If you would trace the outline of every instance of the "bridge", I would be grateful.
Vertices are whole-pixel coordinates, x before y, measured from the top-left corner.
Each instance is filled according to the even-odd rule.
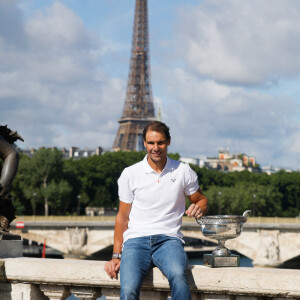
[[[105,249],[110,249],[113,243],[114,223],[113,218],[95,217],[89,218],[84,217],[55,217],[49,218],[37,217],[33,218],[19,217],[16,221],[11,224],[12,229],[11,232],[22,236],[22,238],[43,244],[46,238],[47,246],[57,250],[64,254],[65,257],[70,257],[85,258]],[[266,219],[258,218],[249,218],[241,235],[237,238],[226,242],[226,245],[229,249],[234,250],[252,259],[255,266],[265,266],[278,267],[291,260],[300,256],[300,219],[284,219],[270,218]],[[211,241],[216,242],[208,239],[202,235],[200,227],[195,221],[185,218],[181,229],[185,237]],[[24,228],[16,228],[16,224],[22,220],[24,223]]]
[[[120,281],[109,277],[104,270],[104,262],[100,261],[30,258],[23,257],[19,258],[11,258],[0,260],[0,300],[65,300],[72,294],[81,300],[95,300],[102,295],[105,295],[107,300],[119,300],[120,286]],[[192,299],[211,300],[292,300],[300,299],[300,270],[296,270],[265,268],[211,268],[199,265],[197,266],[189,266],[187,272],[188,280],[192,295]],[[141,300],[165,300],[170,299],[170,291],[168,281],[158,269],[154,268],[147,275],[141,290]]]

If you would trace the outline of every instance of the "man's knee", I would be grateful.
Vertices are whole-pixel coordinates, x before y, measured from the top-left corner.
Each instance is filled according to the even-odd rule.
[[[186,276],[186,270],[187,264],[186,262],[182,260],[181,261],[177,260],[179,261],[175,261],[171,264],[168,264],[167,268],[166,269],[165,267],[163,271],[167,273],[167,277],[179,277]]]
[[[167,279],[174,281],[174,280],[177,281],[185,281],[187,280],[187,276],[185,272],[186,271],[181,269],[177,268],[179,269],[175,269],[171,271],[168,277],[170,277]]]

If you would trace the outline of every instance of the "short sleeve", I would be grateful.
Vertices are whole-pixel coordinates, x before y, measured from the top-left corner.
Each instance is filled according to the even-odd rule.
[[[128,203],[132,203],[133,201],[133,192],[130,187],[130,176],[127,168],[125,168],[122,173],[118,180],[118,191],[119,199],[123,202]]]
[[[187,165],[187,168],[185,174],[185,186],[184,191],[187,196],[194,194],[199,188],[198,179],[197,174],[191,169],[189,165]]]

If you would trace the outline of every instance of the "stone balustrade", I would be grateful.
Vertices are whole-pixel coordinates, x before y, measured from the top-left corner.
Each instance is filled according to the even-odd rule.
[[[119,299],[120,281],[109,278],[103,269],[105,262],[101,261],[46,259],[31,258],[20,258],[0,259],[0,300],[21,300],[66,299],[72,294],[79,299],[96,299],[104,294],[107,300]],[[189,266],[188,274],[193,300],[199,299],[204,300],[222,299],[239,300],[274,299],[278,300],[287,299],[300,299],[300,270],[275,269],[271,268],[211,268],[203,266]],[[141,299],[167,299],[170,294],[168,282],[158,269],[154,268],[147,276],[141,291]]]

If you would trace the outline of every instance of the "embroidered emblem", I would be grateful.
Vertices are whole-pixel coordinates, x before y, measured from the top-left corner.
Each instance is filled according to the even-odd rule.
[[[177,180],[175,178],[171,178],[171,181],[174,182]]]

